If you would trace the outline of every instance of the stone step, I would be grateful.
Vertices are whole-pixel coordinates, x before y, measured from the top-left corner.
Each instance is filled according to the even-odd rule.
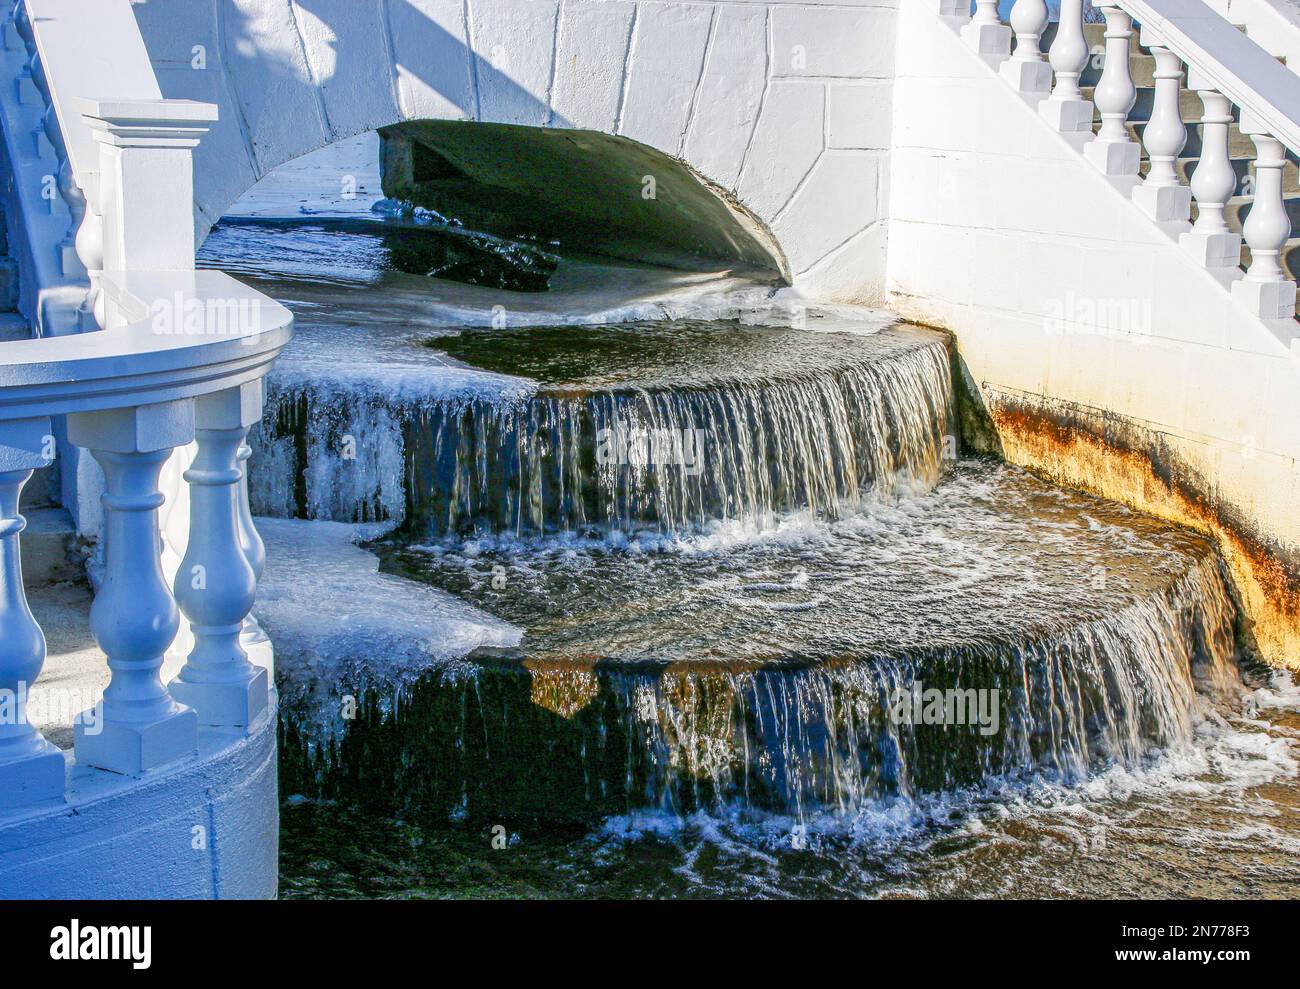
[[[18,293],[19,275],[17,263],[9,258],[0,258],[0,312],[15,312],[18,304]]]
[[[19,312],[12,311],[8,312],[0,312],[0,342],[30,339],[31,335],[30,327],[26,319]]]
[[[61,582],[81,579],[85,577],[84,561],[78,552],[76,530],[70,515],[65,509],[57,507],[29,508],[24,505],[23,514],[28,523],[21,538],[22,571],[26,587],[38,587]],[[52,470],[44,470],[40,474],[52,474]]]

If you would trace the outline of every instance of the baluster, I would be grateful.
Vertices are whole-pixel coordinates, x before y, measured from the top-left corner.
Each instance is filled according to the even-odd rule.
[[[1096,138],[1085,145],[1085,155],[1104,175],[1115,177],[1137,176],[1140,164],[1140,148],[1126,130],[1127,119],[1136,101],[1136,88],[1131,77],[1130,60],[1132,29],[1132,17],[1112,3],[1097,3],[1106,20],[1106,49],[1104,70],[1095,91],[1095,101],[1102,117],[1102,124]]]
[[[13,18],[15,29],[23,45],[29,59],[36,51],[35,35],[26,6],[25,0],[17,0],[13,10]],[[16,97],[19,103],[29,105],[37,103],[40,98],[31,78],[29,64],[24,64],[20,69],[14,81]]]
[[[184,477],[192,488],[189,544],[176,577],[175,595],[191,626],[196,644],[171,688],[172,696],[195,709],[202,724],[241,727],[252,724],[268,707],[268,671],[252,664],[240,642],[244,623],[254,604],[257,575],[241,544],[240,495],[242,475],[240,453],[249,428],[261,419],[262,392],[260,382],[252,382],[195,400],[197,455]]]
[[[36,90],[39,95],[39,104],[48,110],[52,104],[52,97],[39,50],[35,50],[31,56],[28,69],[29,75]],[[44,135],[44,112],[36,126],[31,132],[32,150],[37,159],[46,157],[46,149],[43,143]]]
[[[1050,65],[1056,75],[1056,85],[1049,98],[1039,105],[1040,113],[1060,132],[1070,134],[1086,134],[1091,136],[1094,110],[1092,103],[1083,98],[1079,82],[1090,56],[1083,27],[1083,0],[1061,0],[1058,30],[1050,50]]]
[[[0,813],[63,798],[65,782],[65,762],[62,753],[48,742],[27,719],[27,698],[42,669],[46,655],[45,638],[26,601],[21,566],[20,535],[27,523],[19,511],[21,490],[36,469],[49,465],[51,423],[47,417],[0,422]]]
[[[15,51],[20,51],[25,49],[23,41],[18,31],[17,23],[18,9],[22,4],[24,0],[19,0],[10,9],[4,25],[4,46],[6,50]]]
[[[105,565],[103,581],[91,609],[91,626],[95,639],[107,656],[112,679],[92,718],[82,717],[75,727],[75,748],[79,764],[134,775],[195,755],[197,745],[197,718],[193,710],[175,701],[160,682],[162,659],[179,627],[178,609],[161,571],[158,511],[164,501],[158,485],[161,468],[175,447],[189,443],[195,434],[193,402],[182,400],[128,409],[68,415],[68,440],[90,451],[105,473]]]
[[[106,324],[106,307],[102,286],[105,251],[104,244],[104,223],[101,215],[92,204],[93,185],[89,182],[83,196],[86,205],[75,231],[73,242],[77,258],[86,270],[89,286],[77,312],[78,328],[82,333],[104,328]]]
[[[249,464],[252,454],[251,446],[246,441],[240,445],[238,456],[241,470],[238,511],[240,545],[253,570],[256,583],[260,584],[266,561],[265,545],[256,527],[251,510],[249,487]],[[247,653],[263,666],[269,668],[274,658],[269,638],[259,625],[251,612],[245,619],[241,642]],[[265,378],[260,380],[261,390],[261,405],[265,406]]]
[[[1244,238],[1251,248],[1251,264],[1244,278],[1232,284],[1233,295],[1253,314],[1263,319],[1292,320],[1296,312],[1296,283],[1289,279],[1281,264],[1281,251],[1290,237],[1291,227],[1283,196],[1283,171],[1287,163],[1283,144],[1263,130],[1244,110],[1240,129],[1251,137],[1257,149],[1253,202],[1243,227]]]
[[[1201,123],[1201,153],[1190,182],[1191,191],[1198,208],[1198,217],[1191,230],[1181,235],[1180,244],[1208,269],[1226,283],[1239,276],[1241,237],[1228,227],[1224,213],[1226,205],[1237,187],[1237,179],[1229,154],[1229,128],[1233,121],[1230,100],[1207,85],[1202,86],[1193,72],[1189,81],[1198,92],[1204,107]]]
[[[972,21],[961,28],[961,36],[968,46],[977,52],[991,65],[996,67],[1010,55],[1011,37],[1011,28],[1002,24],[998,14],[998,0],[977,0],[977,8]]]
[[[1181,99],[1183,76],[1181,58],[1166,48],[1152,45],[1151,50],[1156,62],[1154,104],[1152,114],[1143,135],[1151,166],[1146,179],[1134,192],[1134,200],[1154,221],[1180,224],[1185,231],[1190,213],[1191,189],[1181,184],[1176,167],[1177,161],[1186,144],[1187,130],[1182,118]]]
[[[1052,86],[1052,67],[1044,60],[1040,45],[1041,36],[1048,23],[1048,9],[1045,0],[1017,0],[1010,14],[1011,26],[1015,32],[1016,44],[1012,57],[1001,64],[1000,73],[1019,92],[1033,98],[1045,97]]]

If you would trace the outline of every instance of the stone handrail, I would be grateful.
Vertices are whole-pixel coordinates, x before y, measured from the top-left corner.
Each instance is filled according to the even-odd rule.
[[[965,40],[1069,142],[1232,294],[1237,302],[1287,343],[1295,339],[1296,285],[1280,262],[1292,230],[1282,191],[1287,148],[1300,154],[1300,78],[1201,0],[1095,0],[1106,21],[1104,67],[1091,101],[1084,98],[1079,80],[1092,55],[1084,36],[1082,0],[1060,0],[1060,22],[1049,54],[1041,52],[1040,41],[1049,21],[1046,0],[1015,0],[1008,25],[1001,24],[997,0],[978,0],[974,18],[966,14],[964,0],[933,0],[936,13],[950,20]],[[1251,208],[1240,235],[1229,228],[1226,210],[1238,194],[1238,179],[1229,153],[1234,104],[1240,108],[1240,129],[1256,146]],[[1129,124],[1137,93],[1131,70],[1135,19],[1156,63],[1154,103],[1139,144]],[[1176,167],[1189,139],[1181,102],[1185,63],[1188,67],[1187,84],[1202,99],[1201,150],[1190,183],[1184,183]],[[1240,271],[1243,237],[1252,254],[1248,271]],[[1151,165],[1144,178],[1141,169],[1143,148]],[[1194,226],[1190,221],[1192,200],[1199,208]],[[1093,134],[1094,112],[1100,115],[1101,127]]]
[[[84,300],[72,333],[0,344],[0,815],[61,801],[65,794],[66,758],[27,721],[25,700],[45,661],[45,639],[27,604],[20,563],[20,492],[35,470],[82,449],[103,469],[103,573],[91,613],[91,629],[112,673],[102,702],[73,725],[77,765],[135,776],[195,757],[200,725],[249,731],[271,704],[268,668],[251,662],[242,642],[262,563],[262,549],[247,506],[246,433],[261,418],[264,375],[292,335],[292,316],[284,307],[221,272],[195,271],[191,152],[216,116],[214,105],[115,92],[115,60],[60,75],[57,65],[73,57],[77,11],[61,0],[26,0],[15,7],[14,28],[31,54],[29,82],[47,103],[43,131],[61,160],[59,189],[74,216]],[[189,496],[189,538],[172,583],[165,578],[158,511],[168,499],[159,483],[165,465],[193,445],[194,454],[184,474]],[[193,633],[193,647],[174,681],[161,682],[162,659],[177,637],[182,611]],[[125,0],[103,0],[104,23],[126,34],[136,29]],[[66,444],[54,441],[53,416],[66,416]],[[142,44],[111,49],[119,60],[123,50],[148,59]],[[106,40],[96,36],[82,45],[87,52]]]
[[[1206,86],[1191,86],[1216,90],[1258,121],[1260,128],[1300,155],[1300,78],[1254,41],[1237,29],[1201,0],[1120,0],[1119,4],[1142,28],[1144,41],[1172,50]]]

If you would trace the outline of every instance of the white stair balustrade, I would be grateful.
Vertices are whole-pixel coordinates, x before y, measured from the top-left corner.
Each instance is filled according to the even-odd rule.
[[[52,454],[50,421],[46,416],[0,422],[0,815],[33,805],[64,799],[65,761],[62,753],[47,741],[27,719],[27,700],[46,659],[46,641],[28,606],[24,590],[21,563],[20,536],[27,523],[19,511],[21,491],[35,470],[49,465]]]
[[[197,456],[184,476],[190,487],[190,533],[187,549],[176,576],[175,595],[194,633],[195,647],[170,689],[173,697],[195,709],[203,725],[246,727],[254,722],[269,706],[268,671],[251,663],[240,641],[245,622],[254,604],[257,576],[242,545],[241,518],[242,450],[248,429],[262,418],[262,387],[256,381],[196,399]]]
[[[1239,277],[1241,237],[1229,229],[1224,209],[1238,187],[1229,152],[1229,129],[1233,119],[1231,103],[1227,98],[1189,73],[1189,82],[1201,98],[1204,110],[1201,120],[1201,154],[1191,176],[1190,187],[1198,209],[1198,216],[1191,230],[1180,237],[1180,243],[1204,266],[1226,283]]]
[[[1181,183],[1176,168],[1178,158],[1187,144],[1187,129],[1182,118],[1181,99],[1183,76],[1181,59],[1169,49],[1153,45],[1150,49],[1156,62],[1154,104],[1152,114],[1142,136],[1151,163],[1147,178],[1134,191],[1134,200],[1154,220],[1160,223],[1179,224],[1186,230],[1190,214],[1191,189]]]
[[[1093,103],[1083,98],[1080,86],[1081,75],[1088,62],[1090,54],[1083,28],[1083,0],[1061,0],[1058,30],[1050,50],[1049,60],[1056,77],[1056,85],[1048,99],[1038,105],[1040,113],[1057,130],[1066,134],[1091,135],[1094,111]]]
[[[1290,236],[1291,226],[1283,197],[1283,171],[1286,165],[1285,150],[1281,142],[1265,132],[1249,113],[1242,111],[1241,132],[1250,135],[1257,149],[1253,203],[1243,226],[1244,237],[1251,250],[1251,263],[1244,278],[1232,285],[1233,296],[1257,317],[1270,320],[1292,320],[1296,314],[1296,284],[1288,278],[1280,262],[1280,253]]]
[[[977,0],[977,8],[972,20],[961,28],[961,36],[966,43],[986,60],[990,65],[997,66],[1010,55],[1012,33],[1011,28],[1001,23],[998,12],[998,0]]]
[[[1132,18],[1114,2],[1103,2],[1096,5],[1106,19],[1106,48],[1104,69],[1093,96],[1103,119],[1097,137],[1084,146],[1085,157],[1104,174],[1113,178],[1136,179],[1140,166],[1140,147],[1129,135],[1126,124],[1136,100],[1137,92],[1131,74],[1130,59],[1132,39]]]
[[[192,756],[197,752],[197,718],[193,710],[174,701],[159,678],[164,656],[179,627],[179,613],[161,568],[158,513],[164,499],[158,483],[162,466],[175,448],[190,443],[195,433],[192,399],[126,409],[69,415],[68,439],[91,452],[105,473],[105,574],[91,610],[91,632],[106,655],[112,677],[93,719],[83,717],[74,729],[77,763],[134,776]]]
[[[1044,60],[1040,43],[1041,37],[1048,24],[1048,8],[1045,0],[1016,0],[1010,16],[1011,26],[1015,34],[1016,43],[1013,55],[1001,64],[999,72],[1015,89],[1031,98],[1042,98],[1048,95],[1052,82],[1052,67]]]

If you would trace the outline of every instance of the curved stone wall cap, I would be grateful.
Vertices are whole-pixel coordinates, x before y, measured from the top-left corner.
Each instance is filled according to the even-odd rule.
[[[106,272],[102,285],[130,322],[125,326],[82,334],[0,343],[0,420],[109,409],[196,397],[258,379],[293,336],[293,316],[284,306],[217,270],[169,272]]]

